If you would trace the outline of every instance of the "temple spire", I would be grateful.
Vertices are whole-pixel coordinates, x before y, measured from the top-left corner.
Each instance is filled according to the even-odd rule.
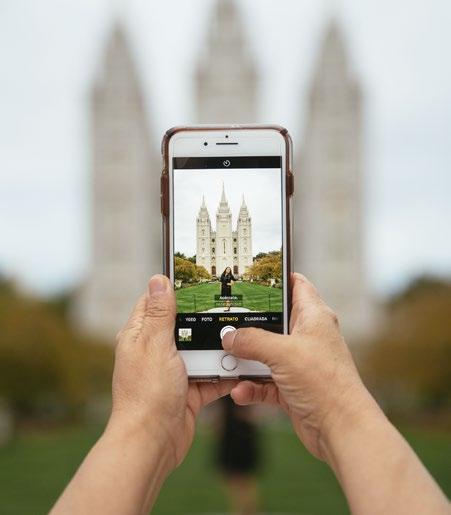
[[[125,24],[120,16],[116,15],[110,29],[106,34],[90,95],[89,114],[90,173],[88,177],[90,193],[90,230],[89,267],[85,281],[74,301],[74,318],[79,329],[109,342],[116,331],[117,316],[124,319],[147,277],[160,270],[161,262],[159,191],[154,187],[157,177],[156,157],[148,143],[154,140],[148,125],[146,107],[139,76]],[[111,269],[120,269],[127,272],[113,282],[108,280]],[[129,254],[108,251],[117,245],[131,250]],[[111,232],[111,219],[118,221]],[[108,302],[114,297],[114,305]],[[137,228],[130,231],[130,226]],[[131,148],[133,156],[130,160]]]
[[[240,14],[240,9],[237,2],[233,0],[217,0],[213,6],[209,30],[197,70],[196,84],[197,94],[197,118],[202,123],[247,123],[257,121],[256,91],[257,87],[257,73],[253,56],[246,43],[245,33]]]
[[[209,214],[208,209],[205,202],[205,197],[203,193],[202,198],[202,202],[199,210],[198,219],[205,218],[209,219]]]
[[[346,42],[341,25],[337,18],[332,18],[327,26],[315,67],[312,79],[310,91],[310,102],[315,103],[328,109],[333,109],[338,103],[346,109],[346,96],[350,93],[354,96],[356,101],[359,101],[360,90],[350,65],[347,53]]]
[[[367,280],[364,251],[366,230],[362,199],[365,174],[364,169],[362,130],[364,122],[361,93],[347,48],[345,35],[340,20],[334,17],[327,24],[318,53],[311,83],[306,118],[303,153],[298,158],[299,168],[302,176],[295,194],[294,220],[303,220],[296,232],[294,243],[295,267],[301,269],[317,286],[339,315],[342,328],[347,339],[356,343],[368,335],[374,322],[375,307]]]
[[[114,95],[128,95],[137,97],[139,102],[143,101],[139,78],[132,54],[130,45],[122,19],[116,18],[106,41],[101,64],[96,73],[93,90],[95,96],[100,95],[107,90],[111,91]]]
[[[244,221],[248,219],[250,220],[250,217],[247,205],[246,205],[244,197],[244,193],[242,196],[242,202],[240,208],[239,214],[238,221]]]
[[[226,197],[225,190],[225,186],[223,181],[222,186],[222,190],[220,202],[217,210],[217,214],[227,215],[231,216],[231,211]]]

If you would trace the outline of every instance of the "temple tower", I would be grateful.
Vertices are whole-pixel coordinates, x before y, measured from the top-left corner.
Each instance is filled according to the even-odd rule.
[[[365,228],[362,204],[363,193],[362,132],[362,101],[360,87],[350,68],[342,32],[337,22],[332,20],[326,32],[313,75],[308,102],[307,119],[302,150],[296,166],[295,218],[294,233],[295,268],[303,273],[315,283],[320,293],[337,312],[346,335],[351,340],[358,340],[371,330],[374,311],[368,289],[364,253]]]
[[[103,338],[111,338],[126,320],[139,295],[143,292],[151,273],[161,272],[161,225],[159,209],[158,168],[153,165],[150,147],[151,137],[146,119],[145,106],[136,69],[124,29],[120,23],[116,21],[107,40],[101,67],[93,85],[90,100],[90,257],[88,274],[77,299],[75,311],[77,325],[86,331]]]

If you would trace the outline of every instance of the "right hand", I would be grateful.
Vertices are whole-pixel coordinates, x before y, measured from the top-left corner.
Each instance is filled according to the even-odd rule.
[[[327,459],[327,440],[331,431],[339,429],[341,423],[351,423],[367,409],[377,406],[361,381],[348,348],[340,332],[336,315],[320,298],[314,286],[302,275],[294,273],[292,277],[292,299],[293,303],[290,321],[290,335],[283,335],[257,328],[243,328],[226,333],[222,341],[224,349],[240,358],[256,360],[270,366],[273,382],[260,384],[249,381],[240,382],[230,393],[236,404],[243,405],[265,403],[280,405],[290,417],[297,435],[312,454],[321,459]]]

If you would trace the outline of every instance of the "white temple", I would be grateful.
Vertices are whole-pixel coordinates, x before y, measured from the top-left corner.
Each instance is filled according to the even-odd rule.
[[[228,203],[223,185],[221,198],[216,213],[216,226],[213,228],[208,210],[203,199],[196,221],[196,265],[203,266],[212,276],[220,276],[226,267],[230,267],[236,277],[245,275],[253,262],[252,249],[252,222],[243,196],[235,231],[232,226],[232,213]]]

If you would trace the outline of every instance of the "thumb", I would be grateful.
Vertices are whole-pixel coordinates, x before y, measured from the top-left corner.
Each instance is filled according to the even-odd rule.
[[[259,328],[247,327],[249,328],[240,328],[234,331],[230,331],[225,334],[222,340],[223,348],[235,356],[241,358],[259,361],[265,364],[271,368],[278,365],[285,357],[287,350],[286,336]]]
[[[144,330],[154,339],[162,336],[173,335],[175,320],[175,295],[170,281],[166,276],[159,274],[155,274],[150,280],[148,284],[148,292],[146,296],[146,303],[143,321]]]

